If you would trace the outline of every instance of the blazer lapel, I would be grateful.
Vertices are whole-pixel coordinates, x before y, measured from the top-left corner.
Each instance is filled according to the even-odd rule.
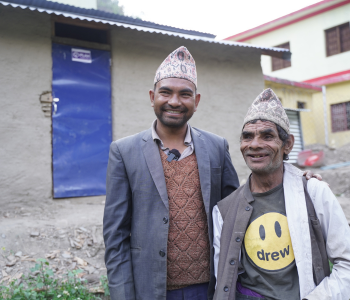
[[[163,166],[161,160],[158,146],[156,142],[152,138],[152,133],[151,129],[148,129],[143,137],[144,142],[142,148],[146,162],[153,180],[161,198],[163,202],[167,209],[169,209],[168,198],[165,179]]]
[[[201,189],[204,203],[207,215],[208,213],[209,215],[210,199],[211,186],[210,173],[210,163],[209,154],[206,146],[205,141],[200,132],[192,128],[191,129],[192,139],[193,139],[196,157],[198,166],[200,181]]]

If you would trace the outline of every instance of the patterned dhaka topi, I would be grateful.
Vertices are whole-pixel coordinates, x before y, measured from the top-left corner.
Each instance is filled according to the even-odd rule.
[[[244,119],[243,128],[246,123],[251,121],[260,119],[261,120],[265,120],[270,121],[282,127],[288,134],[291,133],[289,129],[290,125],[288,117],[283,107],[281,102],[273,91],[272,89],[268,88],[261,93],[254,101],[250,107]]]
[[[182,46],[170,53],[168,56],[162,63],[157,70],[154,80],[154,85],[161,80],[167,78],[176,78],[185,79],[191,81],[197,88],[197,75],[195,61],[190,53],[186,47]]]

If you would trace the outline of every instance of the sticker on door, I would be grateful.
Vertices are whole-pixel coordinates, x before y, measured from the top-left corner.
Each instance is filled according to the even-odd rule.
[[[72,48],[72,61],[75,61],[85,63],[90,63],[92,62],[91,57],[91,51],[89,50],[82,49]]]

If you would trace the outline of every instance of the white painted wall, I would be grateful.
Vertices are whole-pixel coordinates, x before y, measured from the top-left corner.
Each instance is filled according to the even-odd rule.
[[[264,74],[276,77],[297,81],[302,81],[343,71],[350,69],[350,51],[327,57],[326,52],[325,35],[324,30],[328,29],[333,27],[350,21],[350,4],[348,4],[326,12],[301,21],[279,29],[251,39],[244,42],[265,46],[275,46],[286,42],[290,42],[291,52],[292,52],[291,67],[271,72],[271,57],[267,56],[262,56],[262,66]]]
[[[93,9],[97,9],[97,0],[56,0],[53,2],[63,3],[61,4],[66,4],[82,8]]]

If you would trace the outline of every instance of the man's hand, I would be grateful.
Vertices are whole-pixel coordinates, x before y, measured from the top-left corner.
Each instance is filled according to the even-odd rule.
[[[322,178],[323,177],[319,174],[315,174],[311,171],[309,170],[305,170],[303,174],[303,176],[305,176],[307,180],[308,180],[313,177],[314,178],[318,179],[319,181],[323,181]],[[325,183],[329,186],[330,186],[326,181]]]
[[[305,175],[307,180],[308,180],[313,177],[319,180],[320,181],[322,181],[322,176],[319,174],[315,174],[311,171],[309,170],[305,170],[303,174],[304,177]]]

